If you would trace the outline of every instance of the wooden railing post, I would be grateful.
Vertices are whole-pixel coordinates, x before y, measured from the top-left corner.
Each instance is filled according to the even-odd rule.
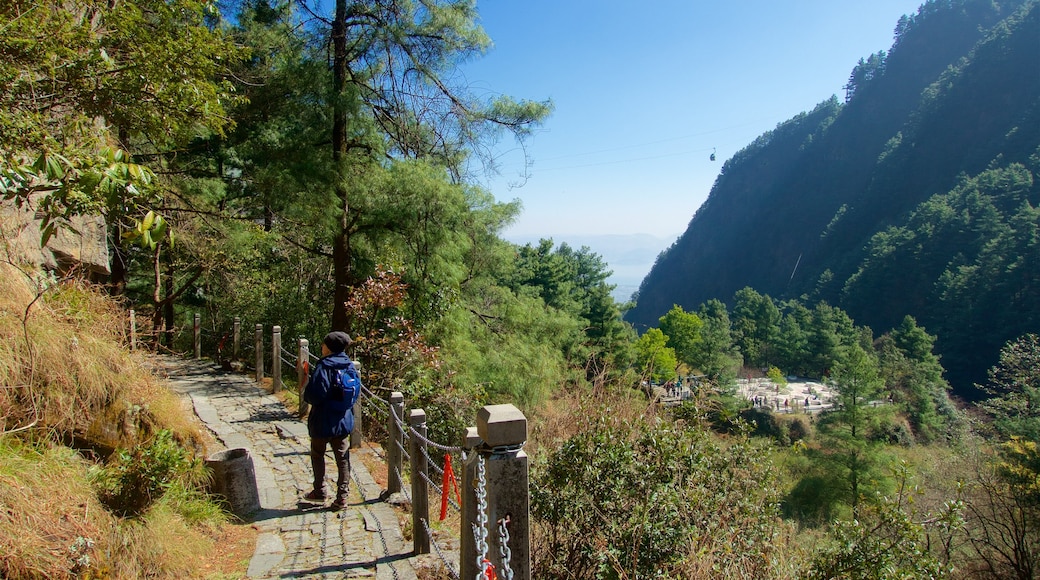
[[[238,316],[234,317],[233,330],[233,345],[232,360],[238,360],[240,343],[240,334],[241,320]]]
[[[353,407],[352,411],[354,418],[354,427],[350,437],[350,449],[357,449],[361,447],[363,442],[363,424],[364,418],[363,407],[360,403],[360,397],[358,403]],[[354,363],[356,369],[360,376],[362,371],[360,363],[355,360]]]
[[[272,392],[276,393],[280,391],[282,387],[281,380],[282,363],[281,354],[281,327],[276,325],[272,329],[272,375],[273,379],[272,386]]]
[[[130,309],[129,312],[130,340],[130,347],[131,351],[136,350],[137,344],[137,339],[136,318],[134,309]]]
[[[428,476],[428,465],[425,439],[427,434],[426,413],[421,409],[414,409],[409,412],[409,424],[413,432],[410,441],[410,459],[412,516],[413,553],[417,555],[430,553],[430,538],[427,532],[429,528],[429,505],[427,480]]]
[[[388,431],[389,436],[387,454],[388,484],[387,494],[399,493],[402,489],[401,473],[403,460],[402,454],[403,442],[403,432],[401,428],[404,412],[403,393],[395,391],[391,393],[389,400],[390,408]]]
[[[511,404],[484,406],[478,413],[476,431],[481,442],[467,460],[463,474],[463,516],[461,525],[460,578],[472,578],[477,576],[477,547],[471,527],[478,523],[477,515],[485,508],[487,520],[487,553],[483,555],[499,570],[503,569],[498,528],[501,522],[505,522],[509,537],[508,544],[510,556],[509,567],[515,580],[531,580],[530,546],[529,477],[528,457],[522,448],[527,438],[527,420],[521,411]],[[478,470],[483,461],[485,498],[483,507],[478,501],[477,491],[480,481]],[[467,435],[467,445],[473,444]]]
[[[194,336],[194,347],[195,359],[201,359],[201,317],[200,313],[194,313],[194,320],[193,328]]]
[[[303,337],[298,340],[298,349],[297,370],[299,405],[299,417],[302,419],[306,414],[309,405],[304,400],[304,394],[307,383],[309,379],[309,341]]]
[[[263,328],[262,324],[256,324],[255,331],[255,346],[256,368],[256,383],[261,384],[264,377],[264,363],[263,340]]]

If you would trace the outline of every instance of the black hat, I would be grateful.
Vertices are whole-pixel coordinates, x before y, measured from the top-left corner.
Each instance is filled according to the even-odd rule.
[[[333,331],[326,335],[323,342],[328,348],[331,353],[335,354],[344,352],[345,348],[353,342],[349,335],[347,333],[340,331]]]

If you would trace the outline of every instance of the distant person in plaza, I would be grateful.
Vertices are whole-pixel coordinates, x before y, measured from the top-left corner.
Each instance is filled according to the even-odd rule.
[[[336,463],[338,474],[335,499],[331,506],[334,511],[346,507],[350,467],[349,448],[349,438],[354,426],[353,406],[357,400],[361,385],[355,366],[344,350],[352,341],[349,335],[338,330],[327,334],[321,345],[322,357],[315,365],[310,375],[304,394],[304,400],[311,405],[308,421],[308,432],[311,440],[310,453],[313,475],[313,489],[305,495],[305,500],[324,503],[327,497],[324,489],[325,469],[325,453],[327,446],[331,446]]]

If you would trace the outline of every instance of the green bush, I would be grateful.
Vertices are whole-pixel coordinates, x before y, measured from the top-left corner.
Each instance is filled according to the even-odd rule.
[[[751,436],[770,438],[779,445],[786,446],[805,439],[811,434],[811,430],[804,417],[795,415],[780,415],[761,408],[747,408],[739,411],[739,420],[750,427]]]
[[[897,474],[899,484],[897,493],[892,497],[877,495],[869,502],[865,502],[856,518],[834,522],[828,533],[828,540],[815,553],[802,575],[805,580],[819,580],[836,578],[890,580],[913,578],[943,579],[953,577],[954,569],[949,560],[952,538],[963,525],[963,504],[959,501],[947,501],[934,512],[921,512],[915,506],[914,496],[922,493],[911,483],[908,470],[904,465]]]
[[[533,551],[534,577],[601,578],[634,577],[690,577],[688,566],[706,566],[717,576],[769,577],[771,551],[784,524],[779,519],[776,472],[765,451],[743,435],[723,442],[705,429],[676,429],[674,425],[645,421],[623,426],[601,419],[570,439],[548,457],[543,468],[533,474],[531,511],[538,531]]]
[[[783,515],[788,518],[796,520],[801,525],[813,527],[824,525],[832,521],[847,511],[841,503],[839,495],[836,491],[838,484],[825,474],[814,474],[803,476],[783,500]]]
[[[791,418],[788,422],[787,432],[791,442],[801,441],[808,438],[811,433],[810,427],[803,417],[796,416]]]
[[[98,497],[109,510],[122,517],[134,517],[140,515],[157,500],[174,484],[191,478],[193,470],[197,472],[198,462],[190,458],[187,452],[175,442],[170,431],[161,429],[147,446],[138,447],[132,451],[121,449],[114,454],[114,461],[96,472],[94,482],[98,490]]]

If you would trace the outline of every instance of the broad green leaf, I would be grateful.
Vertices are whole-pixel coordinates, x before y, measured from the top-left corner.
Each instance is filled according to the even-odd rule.
[[[163,221],[161,215],[157,220],[155,226],[152,230],[152,234],[154,238],[160,240],[164,237],[167,230],[168,226],[167,222]]]
[[[48,221],[43,227],[41,231],[41,246],[46,246],[50,239],[56,232],[56,224]]]

